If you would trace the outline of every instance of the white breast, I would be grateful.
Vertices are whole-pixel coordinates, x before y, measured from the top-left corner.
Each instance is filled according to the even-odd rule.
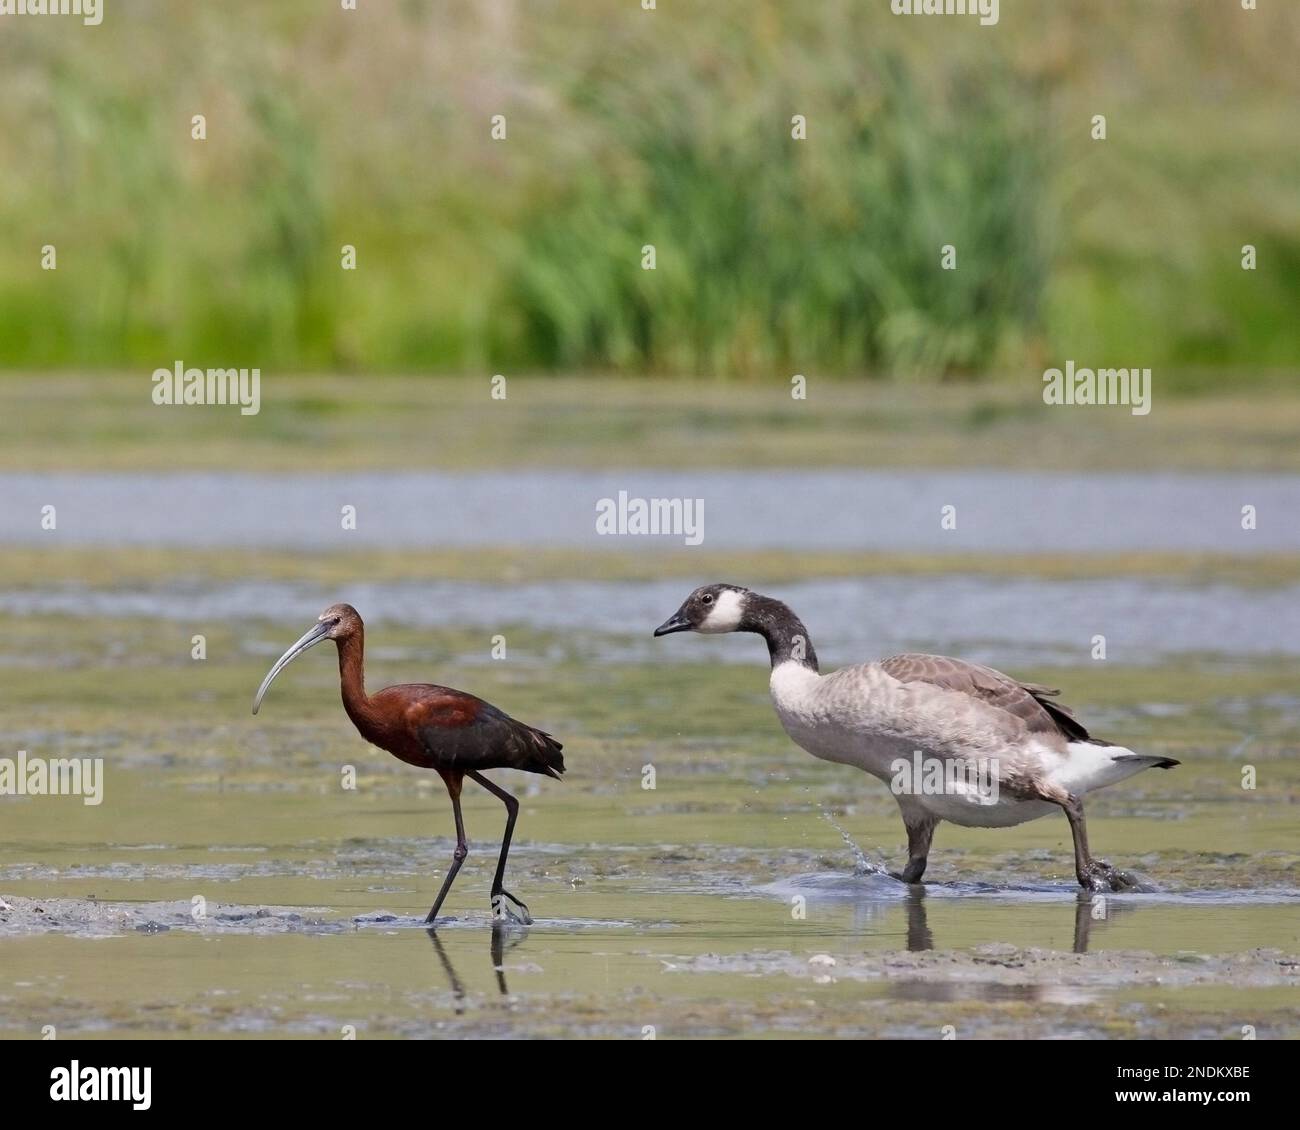
[[[802,663],[791,660],[774,667],[769,684],[775,708],[784,729],[796,743],[819,759],[856,766],[886,781],[891,776],[890,763],[898,756],[910,756],[915,744],[910,739],[891,731],[887,717],[892,701],[885,681],[899,685],[878,669],[867,667],[852,669],[857,678],[846,681],[843,671],[825,678]]]

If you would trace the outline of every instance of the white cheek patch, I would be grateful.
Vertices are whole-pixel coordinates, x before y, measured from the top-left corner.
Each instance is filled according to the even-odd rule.
[[[711,634],[733,632],[739,625],[743,614],[744,594],[733,590],[723,590],[718,596],[712,610],[698,628],[698,632]]]

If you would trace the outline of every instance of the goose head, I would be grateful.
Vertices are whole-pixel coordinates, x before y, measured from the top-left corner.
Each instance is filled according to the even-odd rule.
[[[708,634],[728,633],[744,630],[747,606],[753,594],[747,589],[733,584],[717,583],[697,588],[671,617],[654,631],[654,637],[685,631],[693,631]]]

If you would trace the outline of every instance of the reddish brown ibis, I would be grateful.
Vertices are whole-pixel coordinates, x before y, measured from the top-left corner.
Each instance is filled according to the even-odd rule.
[[[506,899],[520,909],[523,924],[531,923],[526,905],[503,887],[504,870],[519,807],[517,799],[481,774],[486,770],[512,768],[559,779],[565,768],[560,743],[548,734],[516,720],[485,701],[461,691],[432,684],[401,684],[367,695],[364,685],[364,627],[360,615],[347,603],[327,607],[314,626],[279,658],[259,687],[252,707],[255,715],[272,681],[291,661],[324,639],[334,640],[338,650],[343,707],[363,738],[408,764],[437,771],[442,776],[452,802],[457,839],[453,860],[425,922],[432,924],[468,852],[460,802],[463,780],[468,777],[503,802],[508,816],[491,891],[491,907],[495,919],[517,918],[504,904]]]

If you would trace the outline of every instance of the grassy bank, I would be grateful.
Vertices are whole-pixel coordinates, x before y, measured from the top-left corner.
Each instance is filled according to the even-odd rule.
[[[792,400],[786,381],[740,387],[707,382],[596,378],[510,379],[505,400],[494,400],[487,375],[456,378],[289,377],[263,373],[261,413],[246,418],[234,407],[161,407],[153,404],[148,370],[124,376],[0,375],[0,469],[10,471],[97,470],[238,470],[483,469],[519,467],[996,467],[1051,470],[1300,470],[1300,398],[1282,386],[1246,393],[1233,383],[1194,398],[1169,398],[1157,373],[1151,415],[1136,418],[1125,407],[1044,406],[1041,377],[1033,373],[986,388],[855,386],[811,376],[806,400]]]
[[[1051,357],[1098,364],[1233,368],[1235,376],[1299,363],[1300,224],[1290,114],[1300,90],[1289,49],[1300,34],[1300,12],[1275,4],[1250,13],[1212,0],[1099,8],[1086,2],[1019,0],[992,29],[961,19],[898,19],[885,4],[788,5],[772,0],[674,3],[650,13],[627,1],[362,4],[356,13],[306,0],[204,6],[142,1],[112,7],[100,28],[47,19],[13,20],[0,44],[0,366],[159,366],[180,358],[192,363],[349,371],[585,370],[767,377],[795,372],[988,374]],[[1258,247],[1258,271],[1240,269],[1243,244]],[[342,246],[357,248],[357,271],[341,270]],[[943,246],[956,248],[956,270],[938,269]],[[58,270],[40,269],[44,246],[56,247]],[[1095,114],[1107,116],[1107,140],[1091,138]],[[656,270],[641,270],[644,245],[657,248]],[[206,140],[193,140],[193,115],[206,116]],[[489,135],[494,114],[506,117],[505,139]],[[806,140],[791,138],[795,114],[807,120]]]
[[[253,579],[325,586],[351,586],[363,578],[371,584],[461,581],[508,585],[554,581],[648,581],[679,578],[685,583],[711,579],[741,579],[753,586],[796,583],[814,579],[952,575],[1059,580],[1107,579],[1121,576],[1166,580],[1174,584],[1291,585],[1300,577],[1300,557],[1290,554],[1241,556],[1153,552],[1043,555],[859,553],[812,551],[606,551],[508,547],[380,552],[371,551],[311,553],[233,548],[217,553],[196,549],[63,546],[47,549],[17,545],[0,556],[0,586],[11,589],[64,585],[110,590],[117,587],[146,587],[176,583],[215,585]]]

